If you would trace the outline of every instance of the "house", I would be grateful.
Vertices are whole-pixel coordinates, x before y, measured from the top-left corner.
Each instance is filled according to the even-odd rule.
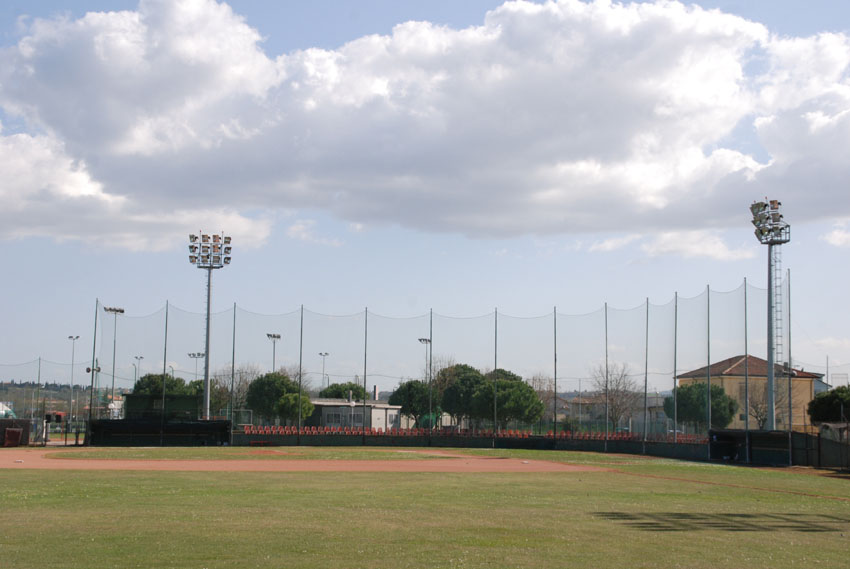
[[[342,427],[363,427],[381,429],[398,428],[403,427],[401,413],[401,406],[388,404],[387,402],[370,400],[365,402],[366,422],[364,426],[364,402],[344,399],[310,399],[314,407],[314,412],[304,423],[309,426]]]
[[[709,376],[712,385],[720,385],[728,395],[738,402],[739,412],[727,428],[744,429],[746,424],[746,386],[748,382],[749,402],[749,428],[754,429],[762,428],[767,411],[767,397],[766,393],[768,364],[766,360],[751,355],[745,356],[739,355],[679,375],[676,382],[680,386],[706,381]],[[823,374],[810,372],[799,369],[790,369],[791,393],[792,429],[798,431],[806,431],[811,429],[807,411],[808,404],[817,394],[830,388],[823,380]],[[777,430],[788,430],[788,388],[789,374],[786,366],[777,363],[774,367],[775,385],[775,422]]]

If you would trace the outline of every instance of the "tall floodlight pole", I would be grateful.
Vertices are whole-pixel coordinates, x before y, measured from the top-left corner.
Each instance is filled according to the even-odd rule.
[[[194,378],[197,382],[198,376],[198,362],[197,364],[198,359],[203,358],[205,357],[205,353],[201,352],[195,352],[191,353],[187,353],[189,354],[187,355],[195,361],[195,378]]]
[[[281,335],[278,333],[267,333],[267,337],[271,340],[273,347],[273,359],[272,372],[275,372],[276,368],[276,342],[281,339]]]
[[[777,200],[766,200],[754,203],[749,207],[753,216],[752,222],[755,227],[755,234],[760,243],[768,246],[768,283],[767,304],[767,378],[768,412],[765,426],[767,430],[775,430],[775,318],[774,310],[782,308],[774,306],[774,286],[775,268],[774,264],[778,256],[779,246],[790,241],[790,226],[785,222],[781,213],[781,203]]]
[[[429,357],[429,348],[431,344],[431,338],[419,338],[418,341],[425,346],[425,354],[426,358],[425,363],[428,375],[429,401],[429,435],[431,434],[433,425],[432,406],[432,392],[431,369]]]
[[[325,382],[325,363],[326,357],[330,354],[327,352],[320,352],[319,354],[322,358],[322,373],[321,382]],[[329,387],[329,379],[328,382],[328,386],[326,387]]]
[[[141,364],[141,359],[142,361],[145,357],[140,355],[138,356],[134,356],[134,358],[137,362],[136,370],[137,374],[137,378],[135,379],[141,379],[142,375]]]
[[[69,408],[69,420],[73,420],[73,381],[75,358],[75,343],[78,338],[79,340],[79,335],[71,335],[67,338],[72,341],[72,359],[71,364],[70,385]]]
[[[201,231],[198,235],[190,234],[189,239],[189,260],[192,265],[207,271],[206,325],[205,342],[204,391],[203,419],[209,419],[210,393],[209,359],[210,347],[211,282],[212,270],[221,268],[231,263],[231,237],[223,234],[206,234]]]
[[[113,351],[112,374],[111,400],[114,404],[115,398],[115,374],[117,330],[117,314],[124,314],[124,309],[117,307],[104,307],[105,312],[113,314],[114,318],[113,337]]]

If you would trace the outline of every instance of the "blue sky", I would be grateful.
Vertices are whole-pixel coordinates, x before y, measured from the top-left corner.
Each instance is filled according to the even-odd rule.
[[[783,249],[783,266],[792,272],[792,326],[795,360],[844,372],[850,361],[850,333],[846,331],[850,205],[846,151],[850,138],[850,8],[842,1],[795,2],[507,3],[491,1],[233,2],[4,2],[0,8],[0,163],[5,167],[1,238],[5,271],[0,373],[21,380],[19,364],[41,357],[58,364],[52,373],[63,382],[70,359],[69,334],[80,335],[76,361],[90,359],[95,298],[139,318],[171,304],[197,314],[204,310],[204,274],[186,262],[187,233],[222,230],[234,236],[234,263],[214,275],[213,309],[282,314],[304,307],[323,314],[375,313],[400,318],[434,312],[449,316],[509,315],[584,314],[608,305],[624,309],[698,295],[705,289],[733,291],[747,278],[752,286],[766,287],[766,251],[753,238],[747,205],[767,195],[782,200],[793,238]],[[194,363],[176,349],[166,363],[191,376]],[[259,351],[266,354],[265,330],[257,330]],[[144,361],[161,367],[162,356],[149,352]],[[293,343],[278,352],[291,362]]]

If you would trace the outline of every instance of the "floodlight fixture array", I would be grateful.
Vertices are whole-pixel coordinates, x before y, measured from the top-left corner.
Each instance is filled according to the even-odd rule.
[[[765,201],[758,201],[751,204],[750,209],[753,216],[752,222],[755,227],[755,234],[760,243],[766,245],[778,245],[786,243],[790,241],[790,225],[785,221],[781,211],[781,203],[777,200],[769,200],[765,199]]]

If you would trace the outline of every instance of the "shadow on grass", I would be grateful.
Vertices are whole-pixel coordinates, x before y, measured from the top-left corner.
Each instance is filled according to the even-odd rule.
[[[756,532],[789,531],[811,533],[844,531],[850,519],[831,515],[809,514],[747,514],[725,513],[709,514],[672,512],[660,513],[597,512],[596,515],[611,521],[620,522],[628,526],[645,531],[670,532],[718,530],[737,532]]]

